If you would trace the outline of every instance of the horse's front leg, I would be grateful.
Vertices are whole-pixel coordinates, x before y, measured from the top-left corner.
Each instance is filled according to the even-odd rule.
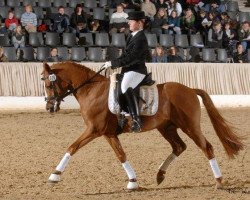
[[[95,134],[90,130],[86,130],[68,149],[66,153],[60,162],[57,166],[54,172],[50,175],[49,180],[49,182],[56,183],[60,181],[60,177],[62,173],[65,169],[68,164],[71,157],[82,147],[91,141],[99,136],[100,135]]]
[[[113,136],[105,135],[105,137],[111,146],[115,153],[118,158],[122,164],[123,167],[126,172],[129,179],[129,182],[127,186],[127,189],[132,190],[138,189],[139,187],[137,182],[136,175],[133,169],[130,164],[127,160],[126,155],[117,136]]]

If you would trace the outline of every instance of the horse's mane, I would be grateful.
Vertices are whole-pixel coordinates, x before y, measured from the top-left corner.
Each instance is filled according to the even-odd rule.
[[[65,69],[72,68],[72,66],[80,70],[81,71],[83,70],[88,72],[92,71],[94,71],[89,68],[83,65],[73,62],[69,61],[64,61],[66,62],[63,62],[52,64],[51,68],[52,70],[55,69]]]
[[[54,69],[62,69],[66,70],[70,69],[72,72],[72,68],[78,69],[77,70],[78,75],[79,73],[83,73],[89,77],[93,76],[95,73],[95,71],[89,68],[84,65],[79,64],[71,61],[65,61],[67,62],[63,62],[57,63],[52,65],[51,67],[52,71]],[[99,73],[98,77],[101,77],[106,79],[106,77],[100,74]]]

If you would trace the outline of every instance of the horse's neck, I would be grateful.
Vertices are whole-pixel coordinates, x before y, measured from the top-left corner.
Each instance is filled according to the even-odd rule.
[[[104,89],[108,89],[109,82],[107,78],[103,76],[98,74],[96,76],[96,72],[93,71],[88,69],[81,69],[81,70],[71,73],[71,80],[73,88],[75,88],[85,83],[87,83],[80,88],[79,88],[75,96],[79,103],[87,98],[91,95],[96,96],[98,92]],[[94,78],[92,77],[95,76]]]
[[[93,85],[91,83],[98,82],[107,81],[107,78],[101,75],[96,75],[96,72],[93,71],[86,68],[87,69],[78,69],[66,72],[66,73],[71,74],[70,77],[70,79],[74,88],[75,88],[84,83],[89,81],[90,79],[90,84],[89,82],[88,85]],[[93,78],[91,77],[96,76]]]

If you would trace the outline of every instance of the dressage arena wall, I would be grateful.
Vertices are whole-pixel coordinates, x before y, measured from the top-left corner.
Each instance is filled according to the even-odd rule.
[[[206,90],[211,96],[217,106],[224,107],[250,106],[250,64],[224,63],[172,63],[165,64],[147,63],[148,72],[152,72],[154,81],[155,79],[157,83],[162,83],[172,81],[181,83],[192,88],[198,88]],[[41,75],[43,63],[0,63],[0,109],[44,109],[45,104],[43,100],[45,95],[43,83],[41,80]],[[72,96],[66,99],[62,104],[62,108],[71,109],[78,108],[78,104]],[[96,71],[100,69],[103,63],[93,63],[83,62],[82,64]],[[109,76],[114,70],[108,70],[105,76]]]

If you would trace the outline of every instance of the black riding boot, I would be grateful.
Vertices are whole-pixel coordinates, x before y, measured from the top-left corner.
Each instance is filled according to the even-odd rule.
[[[141,125],[142,127],[141,120],[139,114],[139,108],[137,99],[135,94],[132,88],[128,88],[126,92],[124,94],[128,107],[129,112],[132,117],[133,123],[131,128],[133,132],[140,132],[141,130]]]

